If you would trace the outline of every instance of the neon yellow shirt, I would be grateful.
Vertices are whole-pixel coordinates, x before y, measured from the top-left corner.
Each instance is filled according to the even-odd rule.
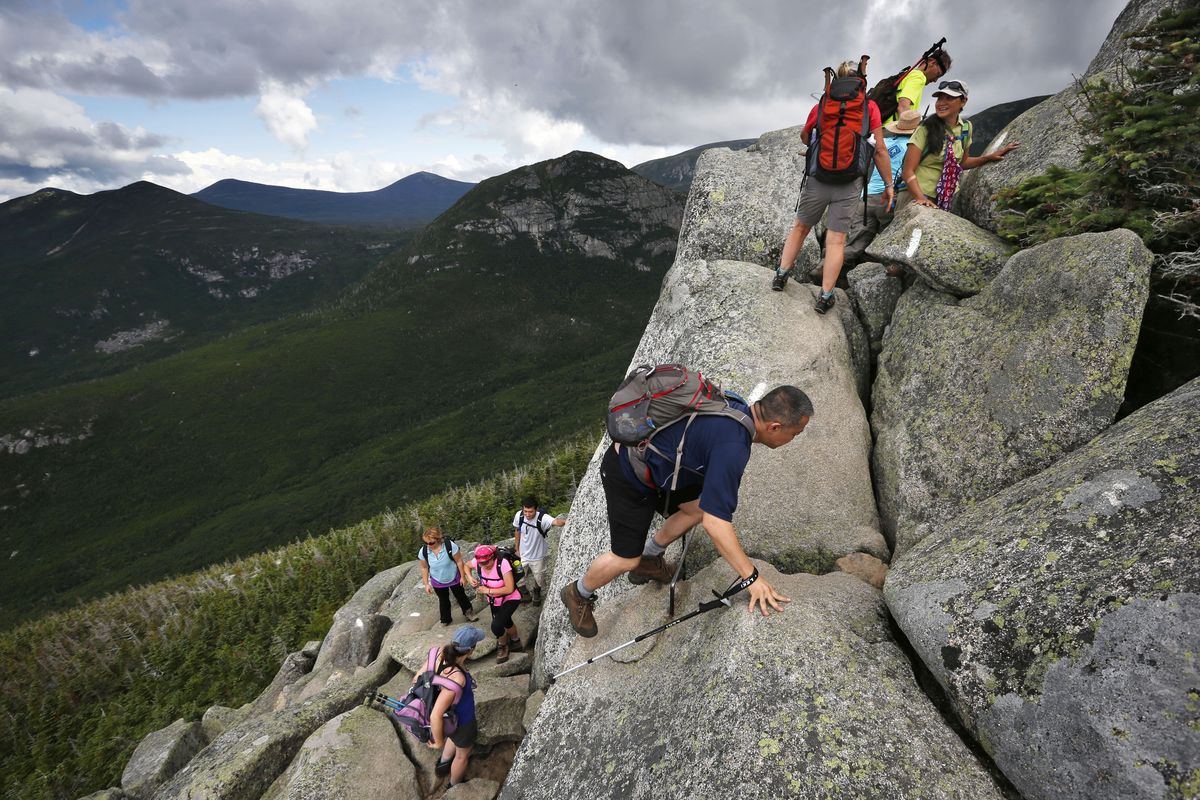
[[[923,154],[916,171],[916,176],[922,192],[925,196],[932,199],[944,166],[945,156],[945,147],[944,143],[935,154]],[[968,134],[964,141],[962,134],[964,125],[962,117],[957,124],[950,129],[950,133],[955,139],[953,147],[956,158],[961,162],[965,152],[969,152],[972,139],[972,131],[968,130]],[[923,152],[927,141],[928,131],[925,125],[920,125],[909,139],[908,147],[916,147]]]
[[[897,100],[908,99],[911,103],[912,108],[919,111],[924,87],[927,81],[925,74],[919,69],[914,69],[900,82],[897,92]],[[887,123],[896,120],[898,115],[893,115],[883,122]]]

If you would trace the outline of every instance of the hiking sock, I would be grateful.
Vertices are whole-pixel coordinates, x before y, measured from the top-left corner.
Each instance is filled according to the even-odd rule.
[[[667,548],[663,545],[659,545],[655,540],[653,536],[647,538],[647,540],[644,546],[643,553],[643,557],[649,557],[660,556],[664,554]]]
[[[834,291],[830,291],[826,292],[824,290],[821,294],[822,297],[827,299],[833,297]]]
[[[584,586],[582,578],[579,578],[576,583],[576,589],[580,596],[585,599],[589,599],[595,594]]]

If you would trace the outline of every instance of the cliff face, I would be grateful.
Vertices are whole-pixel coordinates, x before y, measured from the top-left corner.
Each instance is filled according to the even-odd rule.
[[[420,238],[414,263],[422,263],[483,248],[504,247],[524,239],[530,241],[539,253],[577,255],[632,262],[645,271],[653,259],[673,252],[682,212],[683,197],[624,168],[621,164],[590,153],[575,151],[562,157],[521,168],[483,182],[435,222]]]
[[[880,242],[879,258],[905,264],[910,275],[903,283],[870,264],[838,299],[837,314],[815,315],[812,287],[790,284],[782,294],[769,291],[773,258],[789,220],[777,202],[797,187],[794,131],[780,131],[739,152],[710,150],[701,157],[680,234],[679,252],[633,362],[683,359],[747,395],[787,382],[808,390],[817,409],[804,436],[775,452],[755,447],[734,522],[759,571],[793,601],[783,614],[745,614],[744,597],[611,655],[605,652],[667,621],[667,591],[617,580],[601,591],[596,639],[575,637],[557,600],[523,611],[519,627],[537,639],[534,656],[500,668],[488,663],[486,646],[474,661],[489,727],[474,781],[445,795],[509,798],[611,797],[878,798],[1196,798],[1200,773],[1199,651],[1200,555],[1200,385],[1194,382],[1114,425],[1143,309],[1149,267],[1144,245],[1128,230],[1077,236],[1011,254],[973,224],[916,208],[893,224],[905,243]],[[382,684],[396,691],[439,635],[407,564],[372,580],[341,613],[314,660],[299,654],[265,695],[155,797],[258,797],[273,781],[270,797],[336,797],[339,791],[303,776],[320,743],[359,729],[360,721],[344,715],[358,694]],[[598,470],[604,441],[591,462],[552,554],[551,598],[608,545],[608,524]],[[734,577],[697,527],[676,599],[679,611],[691,611]],[[541,246],[564,246],[555,233],[561,215],[507,201],[495,204],[491,230],[541,238]],[[437,795],[430,756],[404,737],[405,759],[393,758],[410,797]],[[551,683],[552,675],[592,658],[598,662]],[[344,771],[359,770],[367,787],[365,762],[347,759]],[[889,292],[863,290],[866,282],[891,281]],[[878,580],[890,560],[884,591],[855,576]],[[514,724],[521,697],[530,692],[520,726]]]

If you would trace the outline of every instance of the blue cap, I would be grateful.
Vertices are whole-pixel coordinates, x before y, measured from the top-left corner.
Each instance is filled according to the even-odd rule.
[[[463,626],[457,630],[453,637],[453,644],[457,652],[461,653],[465,653],[472,649],[481,641],[486,638],[486,634],[478,628],[471,626]]]

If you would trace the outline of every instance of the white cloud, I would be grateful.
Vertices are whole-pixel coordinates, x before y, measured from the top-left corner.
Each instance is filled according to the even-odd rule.
[[[90,119],[79,105],[50,91],[38,89],[12,89],[0,87],[0,188],[0,197],[25,194],[47,185],[80,192],[96,191],[142,179],[148,174],[177,176],[187,171],[187,165],[175,158],[157,154],[167,142],[163,138],[139,128],[131,128],[114,123]]]
[[[306,91],[300,88],[284,86],[276,82],[268,82],[263,89],[255,112],[263,121],[269,131],[277,140],[298,152],[302,151],[307,147],[309,134],[317,129],[317,118],[304,99]]]
[[[1126,0],[1014,0],[998,5],[977,0],[872,0],[862,15],[820,16],[816,0],[764,0],[750,6],[717,0],[516,0],[497,8],[464,0],[339,0],[208,0],[128,0],[110,29],[86,31],[67,20],[67,0],[0,3],[0,87],[155,98],[258,97],[255,111],[275,139],[302,153],[319,127],[306,93],[342,77],[415,75],[421,86],[458,99],[457,107],[424,121],[430,131],[445,127],[488,142],[502,156],[448,155],[444,167],[473,174],[483,165],[508,167],[559,155],[577,146],[633,154],[655,148],[680,149],[720,139],[749,137],[801,121],[821,83],[820,67],[868,51],[874,76],[881,77],[909,62],[944,32],[955,59],[954,73],[972,82],[972,108],[1058,90],[1084,70]],[[339,177],[312,163],[313,180],[358,183],[367,172],[365,165]],[[46,146],[40,156],[70,164],[68,153]]]

